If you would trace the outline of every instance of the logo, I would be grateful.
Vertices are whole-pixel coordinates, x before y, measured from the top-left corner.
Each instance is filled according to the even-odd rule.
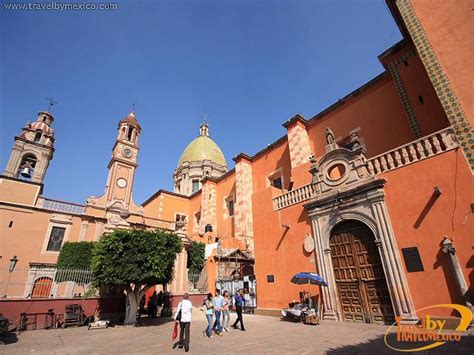
[[[473,318],[471,310],[467,307],[457,304],[440,304],[427,307],[417,310],[417,312],[429,309],[438,308],[449,308],[457,311],[461,316],[461,321],[455,330],[450,330],[446,329],[446,320],[435,319],[432,315],[428,314],[421,319],[421,324],[411,325],[405,325],[401,324],[401,317],[396,317],[396,323],[392,324],[386,332],[384,339],[386,345],[393,350],[401,352],[414,352],[426,350],[438,347],[448,342],[456,342],[460,341],[462,332],[466,330],[470,324]],[[396,336],[396,340],[391,340],[387,338],[394,325],[397,329]],[[421,346],[416,345],[420,342],[429,342],[429,344]],[[404,347],[400,348],[403,343]]]

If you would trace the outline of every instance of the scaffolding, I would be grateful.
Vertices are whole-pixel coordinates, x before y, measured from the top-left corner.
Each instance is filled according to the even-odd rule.
[[[252,311],[256,306],[256,283],[254,273],[254,260],[250,253],[243,251],[239,248],[241,244],[239,240],[232,239],[225,242],[226,248],[222,246],[223,242],[219,239],[215,256],[217,267],[216,287],[222,291],[227,290],[231,297],[231,305],[233,302],[233,297],[239,289],[244,289],[244,295],[246,302],[247,310]]]

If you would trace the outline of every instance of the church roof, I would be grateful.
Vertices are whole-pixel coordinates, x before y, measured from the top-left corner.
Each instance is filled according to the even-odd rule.
[[[209,160],[215,163],[219,164],[223,166],[227,166],[225,158],[220,148],[208,135],[208,125],[205,123],[201,125],[201,131],[200,135],[196,138],[186,147],[179,160],[178,166],[181,166],[185,161],[192,162],[198,161]]]

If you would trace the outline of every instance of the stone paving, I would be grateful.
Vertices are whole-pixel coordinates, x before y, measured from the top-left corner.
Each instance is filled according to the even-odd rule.
[[[204,316],[200,311],[193,311],[194,318],[191,327],[191,341],[190,354],[340,354],[394,354],[384,343],[383,337],[388,327],[376,325],[363,325],[354,323],[325,321],[319,327],[282,321],[278,318],[252,315],[244,315],[244,322],[248,331],[233,330],[222,337],[217,336],[213,339],[206,339],[202,333],[206,323]],[[0,345],[0,354],[179,354],[185,351],[181,349],[174,349],[171,337],[173,322],[168,319],[159,319],[155,321],[144,319],[141,327],[119,326],[106,329],[89,330],[85,327],[78,328],[26,331],[9,338],[7,345]],[[461,343],[444,345],[431,352],[424,351],[418,354],[432,353],[449,354],[474,354],[474,333],[462,337]],[[233,313],[231,320],[236,318]]]

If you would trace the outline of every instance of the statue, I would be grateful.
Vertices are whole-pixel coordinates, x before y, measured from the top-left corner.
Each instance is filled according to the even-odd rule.
[[[326,141],[328,145],[336,143],[335,142],[335,137],[333,132],[330,127],[326,127]]]

